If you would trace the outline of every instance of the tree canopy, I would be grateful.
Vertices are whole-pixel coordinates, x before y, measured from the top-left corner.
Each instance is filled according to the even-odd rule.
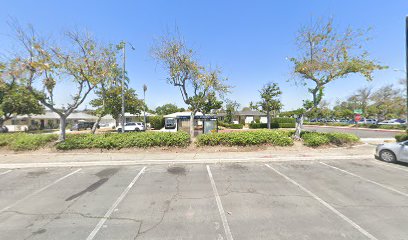
[[[97,111],[103,109],[104,115],[110,114],[117,121],[119,120],[121,113],[121,109],[122,103],[121,96],[122,90],[121,86],[112,86],[114,87],[108,88],[103,94],[100,90],[96,91],[97,98],[90,101],[90,105],[96,108]],[[133,114],[140,114],[143,109],[144,105],[143,100],[138,99],[137,95],[134,89],[130,88],[125,89],[125,95],[124,93],[125,98],[126,112]],[[105,94],[105,96],[102,95]]]
[[[184,102],[188,105],[191,111],[190,124],[190,136],[194,137],[194,118],[196,113],[200,111],[206,113],[213,109],[217,109],[221,107],[220,101],[217,100],[217,97],[229,91],[229,86],[225,84],[226,79],[221,76],[221,71],[217,68],[213,69],[207,68],[200,64],[196,58],[195,53],[191,48],[187,47],[184,41],[178,36],[166,36],[161,38],[153,49],[153,56],[157,61],[161,63],[168,73],[167,82],[175,87],[179,89]]]
[[[177,112],[182,112],[186,110],[184,108],[180,108],[175,104],[169,103],[161,106],[158,106],[155,110],[156,114],[159,115],[166,115]]]
[[[367,80],[372,80],[374,71],[383,69],[387,67],[378,64],[375,60],[370,59],[367,51],[364,47],[367,37],[367,30],[354,30],[350,27],[343,32],[337,31],[333,24],[333,19],[326,21],[317,21],[300,29],[296,39],[296,43],[299,49],[299,56],[288,58],[293,64],[293,72],[296,81],[299,81],[307,87],[312,96],[312,101],[308,100],[304,100],[304,107],[309,111],[318,106],[324,95],[324,90],[327,84],[338,79],[344,79],[351,74],[360,74]],[[303,115],[297,126],[296,137],[300,139],[300,132],[302,127]]]

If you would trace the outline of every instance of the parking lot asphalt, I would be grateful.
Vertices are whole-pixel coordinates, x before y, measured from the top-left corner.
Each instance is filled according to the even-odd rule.
[[[371,159],[349,160],[294,161],[259,163],[173,164],[125,166],[110,166],[7,169],[0,169],[0,239],[159,239],[318,239],[407,239],[408,205],[408,166],[394,164],[388,164]]]

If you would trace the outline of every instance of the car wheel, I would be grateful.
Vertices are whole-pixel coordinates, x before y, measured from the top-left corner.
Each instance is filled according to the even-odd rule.
[[[121,129],[117,129],[117,132],[120,133],[123,131]]]
[[[381,160],[382,160],[386,162],[393,163],[397,161],[395,154],[392,151],[388,150],[382,150],[379,154]]]

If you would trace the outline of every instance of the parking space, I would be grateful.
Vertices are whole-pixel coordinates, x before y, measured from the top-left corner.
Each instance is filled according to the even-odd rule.
[[[261,163],[189,164],[138,166],[107,166],[76,168],[47,168],[0,170],[0,239],[192,239],[406,239],[408,230],[403,223],[408,222],[408,167],[398,165],[390,165],[369,159],[363,160],[294,161]]]

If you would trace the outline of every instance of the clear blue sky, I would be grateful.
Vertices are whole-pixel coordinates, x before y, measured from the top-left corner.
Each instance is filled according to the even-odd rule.
[[[294,40],[297,31],[302,24],[308,23],[311,19],[333,17],[336,27],[343,29],[348,26],[359,28],[373,27],[372,40],[366,45],[372,57],[391,68],[375,74],[374,82],[367,83],[362,77],[352,76],[347,79],[331,83],[327,88],[325,98],[333,103],[337,99],[345,98],[358,88],[368,84],[376,88],[388,83],[396,83],[398,79],[404,77],[404,73],[392,71],[394,68],[405,69],[405,17],[408,13],[408,0],[385,1],[381,0],[344,0],[252,1],[221,1],[217,0],[195,1],[168,0],[154,1],[121,1],[71,0],[62,1],[40,0],[36,1],[20,0],[18,1],[3,1],[0,16],[0,52],[7,52],[15,46],[14,40],[10,37],[11,31],[7,24],[11,18],[15,18],[22,24],[32,23],[38,31],[47,35],[58,36],[64,31],[73,28],[90,30],[100,41],[117,43],[123,39],[132,43],[137,50],[128,52],[127,68],[131,81],[131,86],[141,93],[142,85],[146,83],[149,88],[147,96],[148,105],[152,107],[171,102],[183,106],[181,97],[175,88],[165,83],[166,74],[150,56],[150,49],[156,38],[177,25],[187,42],[199,52],[201,63],[221,66],[224,76],[229,77],[229,83],[235,87],[229,97],[238,101],[242,107],[248,105],[250,101],[258,99],[258,90],[269,81],[278,82],[283,92],[282,100],[287,111],[301,106],[302,100],[310,97],[305,88],[286,81],[290,78],[291,65],[285,57],[296,55]],[[59,89],[57,98],[60,103],[66,101],[66,89]]]

